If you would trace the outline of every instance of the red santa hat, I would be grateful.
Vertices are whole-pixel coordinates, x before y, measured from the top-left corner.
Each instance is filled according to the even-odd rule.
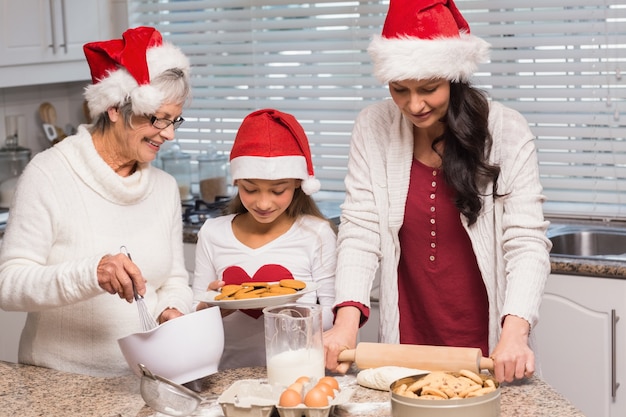
[[[452,81],[467,81],[475,71],[479,63],[488,61],[490,45],[485,41],[470,34],[470,27],[452,0],[391,0],[381,36],[376,35],[371,42],[368,51],[374,63],[374,74],[382,83],[411,79],[416,80],[442,78]]]
[[[90,68],[93,83],[85,88],[85,95],[91,116],[95,117],[112,107],[122,105],[130,98],[134,114],[152,115],[161,105],[164,97],[163,92],[151,85],[151,80],[168,69],[178,68],[188,76],[190,67],[189,60],[180,49],[169,43],[163,41],[161,34],[153,27],[137,27],[123,32],[122,39],[94,42],[85,44],[83,49]]]
[[[262,109],[249,114],[243,121],[237,133],[230,155],[230,167],[233,180],[242,179],[263,179],[272,180],[290,178],[302,179],[301,188],[308,196],[320,190],[320,182],[314,176],[314,171],[307,137],[302,127],[294,116],[272,109]]]

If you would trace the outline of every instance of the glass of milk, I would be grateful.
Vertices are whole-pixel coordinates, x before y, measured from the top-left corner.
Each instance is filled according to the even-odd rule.
[[[302,376],[319,379],[325,375],[324,359],[322,335],[322,308],[318,304],[288,304],[264,308],[265,342],[268,380],[270,384],[286,387]]]

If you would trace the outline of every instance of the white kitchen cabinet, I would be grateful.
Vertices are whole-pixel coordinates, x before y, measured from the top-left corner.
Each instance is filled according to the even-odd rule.
[[[89,69],[82,49],[84,44],[88,42],[110,39],[113,33],[112,0],[0,0],[0,87],[27,85],[86,80],[90,79]]]
[[[189,275],[189,284],[192,286],[195,267],[195,254],[196,244],[188,243],[183,243],[183,250],[185,262],[185,266],[187,271]]]
[[[0,361],[12,362],[16,363],[18,358],[18,349],[20,336],[26,320],[27,313],[23,312],[8,312],[0,309]]]
[[[568,399],[588,417],[626,417],[626,279],[617,279],[553,274],[548,278],[540,313],[540,321],[534,330],[537,335],[538,349],[543,379]]]

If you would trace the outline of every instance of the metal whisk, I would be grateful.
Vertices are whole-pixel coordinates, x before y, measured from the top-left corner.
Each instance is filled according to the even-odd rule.
[[[134,281],[132,281],[134,297],[138,310],[141,324],[143,331],[148,331],[158,326],[158,324],[154,318],[150,313],[147,306],[144,301],[143,296],[139,295],[136,289]],[[132,261],[131,256],[124,245],[119,249],[123,253]]]

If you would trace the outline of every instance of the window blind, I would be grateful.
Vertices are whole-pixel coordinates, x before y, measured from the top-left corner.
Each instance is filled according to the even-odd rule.
[[[193,99],[184,112],[185,122],[177,132],[178,140],[183,150],[192,154],[200,153],[209,143],[220,152],[228,153],[242,119],[251,112],[263,108],[273,108],[293,114],[303,126],[309,139],[315,171],[324,191],[343,192],[351,128],[358,111],[370,102],[380,100],[388,95],[386,87],[379,84],[372,75],[372,69],[366,49],[372,35],[380,30],[389,3],[377,1],[349,1],[323,0],[312,3],[303,3],[290,0],[231,0],[131,1],[129,5],[130,26],[149,25],[157,27],[166,39],[178,45],[190,58],[192,65]]]
[[[372,102],[388,97],[388,90],[376,81],[366,49],[373,34],[380,34],[389,1],[348,1],[322,0],[311,3],[278,0],[129,0],[129,26],[150,25],[158,27],[166,39],[180,46],[191,59],[193,75],[193,99],[183,114],[188,121],[178,130],[178,141],[186,152],[197,154],[211,144],[223,153],[228,153],[241,120],[249,113],[260,108],[273,107],[293,114],[302,124],[310,140],[317,177],[321,180],[323,191],[342,192],[351,129],[358,111]],[[626,65],[626,2],[598,0],[456,0],[457,5],[470,24],[472,32],[492,44],[491,60],[480,68],[473,81],[477,87],[485,89],[493,99],[518,110],[527,118],[537,140],[541,179],[548,201],[544,208],[547,215],[610,219],[626,217],[626,150],[625,127],[626,85],[622,70]]]
[[[536,137],[541,179],[548,200],[544,211],[550,215],[605,219],[626,218],[626,83],[621,71],[626,68],[626,2],[598,0],[549,0],[520,2],[516,0],[458,0],[457,4],[468,21],[473,33],[492,44],[491,61],[482,66],[473,83],[487,90],[492,98],[520,111],[527,119]]]

